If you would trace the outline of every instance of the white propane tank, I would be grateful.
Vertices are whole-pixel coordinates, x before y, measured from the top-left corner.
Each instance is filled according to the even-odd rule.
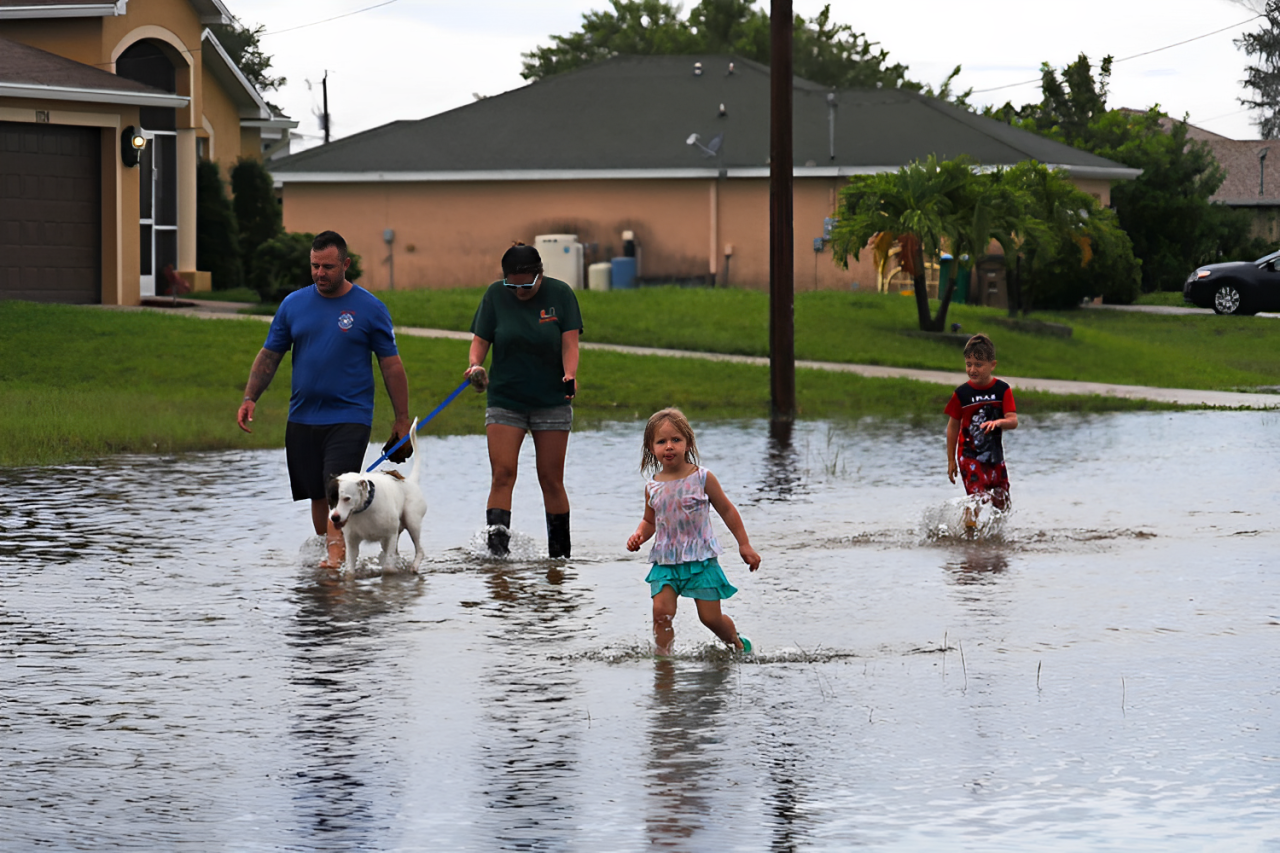
[[[582,290],[584,282],[583,254],[584,246],[578,242],[577,234],[536,235],[534,244],[542,260],[545,276],[565,281],[573,290]]]
[[[588,265],[588,289],[592,291],[608,291],[610,288],[610,283],[612,264],[609,262],[599,262]]]

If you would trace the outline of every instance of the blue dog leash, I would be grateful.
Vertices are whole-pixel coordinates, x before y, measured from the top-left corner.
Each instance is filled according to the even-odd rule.
[[[424,419],[420,421],[416,431],[420,431],[422,427],[446,407],[466,388],[471,384],[471,380],[467,379],[457,388]],[[412,433],[408,433],[367,468],[366,473],[371,472],[407,441],[408,441]]]

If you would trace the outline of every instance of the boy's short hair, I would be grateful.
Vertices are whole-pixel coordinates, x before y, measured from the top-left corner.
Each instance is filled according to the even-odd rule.
[[[995,361],[995,345],[987,335],[979,333],[973,335],[966,343],[963,353],[965,357],[971,357],[986,361]]]

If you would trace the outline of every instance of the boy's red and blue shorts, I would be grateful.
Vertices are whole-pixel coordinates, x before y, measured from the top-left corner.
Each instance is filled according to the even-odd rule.
[[[988,495],[994,508],[1002,510],[1006,509],[1009,501],[1009,484],[1006,466],[1004,461],[993,465],[983,463],[971,458],[961,457],[958,461],[960,473],[967,495]]]

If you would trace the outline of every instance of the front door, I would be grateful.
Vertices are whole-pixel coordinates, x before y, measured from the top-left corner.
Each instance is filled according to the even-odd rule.
[[[169,286],[163,273],[167,265],[177,270],[177,178],[176,133],[169,131],[154,131],[154,137],[142,151],[139,163],[140,220],[141,296],[165,295]]]

